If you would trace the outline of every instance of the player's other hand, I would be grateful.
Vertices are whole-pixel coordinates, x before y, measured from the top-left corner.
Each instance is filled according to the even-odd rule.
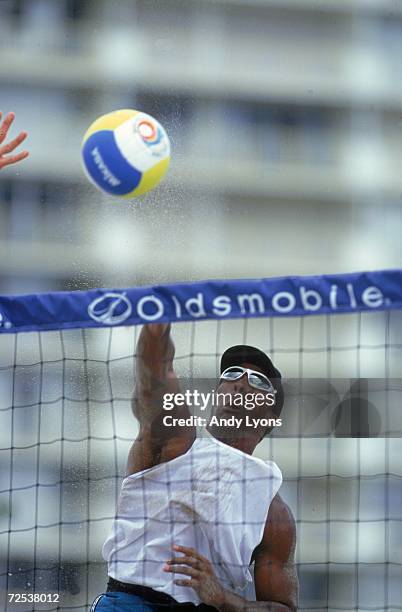
[[[8,165],[14,164],[26,158],[29,154],[29,152],[25,150],[14,155],[10,155],[27,137],[27,132],[21,132],[17,137],[5,144],[3,144],[6,139],[9,129],[13,121],[15,116],[12,112],[7,114],[3,122],[1,122],[2,114],[0,111],[0,170],[4,167]]]
[[[168,560],[163,568],[164,571],[183,575],[187,578],[178,578],[173,581],[176,585],[189,587],[194,589],[202,602],[208,605],[213,606],[219,609],[223,606],[225,599],[225,591],[219,582],[214,572],[212,565],[209,560],[192,548],[176,545],[173,547],[174,551],[184,554],[181,556],[175,556]]]

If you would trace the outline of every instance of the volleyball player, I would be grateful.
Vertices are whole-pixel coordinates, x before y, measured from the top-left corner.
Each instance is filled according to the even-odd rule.
[[[28,157],[29,152],[25,150],[14,155],[9,155],[27,138],[27,132],[20,132],[18,136],[6,144],[3,144],[7,136],[9,130],[13,122],[15,117],[14,113],[10,112],[6,116],[4,120],[0,125],[0,170],[5,166],[14,164]],[[0,111],[0,123],[2,118],[2,114]]]
[[[283,477],[274,462],[265,462],[251,455],[266,432],[266,427],[247,430],[245,426],[236,431],[232,428],[209,427],[209,437],[196,437],[196,427],[188,426],[167,427],[163,425],[163,398],[166,393],[176,394],[181,390],[173,368],[174,348],[168,323],[143,326],[137,347],[136,386],[132,407],[139,424],[139,433],[129,453],[126,477],[123,482],[112,531],[103,548],[103,556],[108,562],[109,581],[107,591],[94,601],[91,610],[95,612],[176,609],[224,610],[228,612],[248,611],[287,612],[297,610],[298,584],[294,563],[295,525],[291,512],[278,493]],[[256,392],[276,395],[275,406],[264,404],[253,416],[279,415],[283,402],[283,394],[279,372],[265,353],[253,347],[238,346],[228,349],[222,356],[218,390],[232,397],[235,393],[256,397]],[[241,415],[241,409],[226,403],[215,410],[215,416]],[[171,412],[178,418],[187,418],[191,413],[186,405],[176,405]]]

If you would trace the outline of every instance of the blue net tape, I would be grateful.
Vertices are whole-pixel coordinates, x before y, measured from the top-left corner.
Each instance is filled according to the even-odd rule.
[[[348,274],[241,280],[214,280],[201,282],[148,286],[126,289],[99,289],[86,291],[60,292],[15,296],[0,296],[0,333],[98,327],[141,324],[155,322],[174,322],[213,319],[219,320],[249,317],[281,317],[391,310],[402,308],[402,269]]]

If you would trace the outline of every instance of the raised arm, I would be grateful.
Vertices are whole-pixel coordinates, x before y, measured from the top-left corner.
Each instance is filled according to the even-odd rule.
[[[3,144],[6,138],[11,125],[15,117],[14,113],[8,113],[4,120],[0,125],[0,170],[4,167],[8,165],[14,164],[26,158],[30,154],[26,150],[14,155],[8,155],[12,152],[27,138],[27,132],[21,132],[16,138],[5,144]],[[0,111],[0,121],[1,123],[2,114]]]
[[[137,346],[136,372],[135,374],[136,384],[132,402],[132,410],[139,423],[139,434],[130,451],[127,469],[127,473],[132,473],[170,459],[186,451],[194,440],[195,432],[194,428],[177,426],[173,427],[165,427],[163,419],[168,414],[177,418],[187,418],[190,414],[187,406],[175,406],[173,410],[167,412],[163,406],[167,393],[171,399],[180,391],[179,382],[173,368],[173,362],[175,351],[174,345],[170,335],[170,324],[148,324],[142,328]]]
[[[160,414],[162,407],[163,395],[171,390],[178,392],[179,388],[178,381],[173,369],[173,361],[175,350],[170,334],[170,324],[148,324],[142,328],[137,345],[136,374],[135,372],[136,386],[132,403],[133,413],[143,427],[150,426],[156,417]]]

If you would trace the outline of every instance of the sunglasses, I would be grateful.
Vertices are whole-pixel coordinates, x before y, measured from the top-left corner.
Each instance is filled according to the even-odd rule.
[[[274,393],[276,393],[272,383],[265,375],[260,372],[238,366],[232,366],[223,371],[220,376],[220,380],[233,381],[240,379],[246,372],[248,377],[248,382],[250,386],[259,390]]]

